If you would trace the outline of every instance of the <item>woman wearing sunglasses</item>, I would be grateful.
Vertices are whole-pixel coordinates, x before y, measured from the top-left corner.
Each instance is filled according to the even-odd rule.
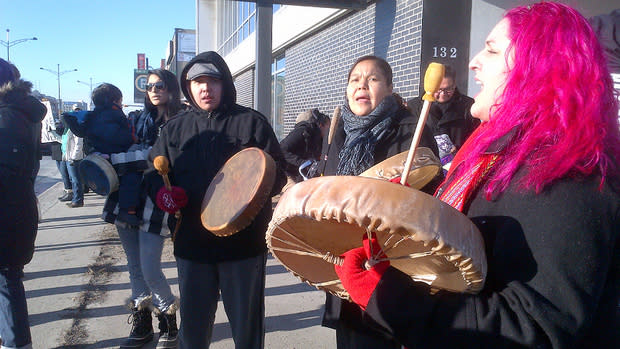
[[[109,198],[104,209],[104,217],[108,222],[115,223],[127,258],[132,294],[128,305],[132,313],[130,321],[132,325],[131,333],[120,348],[137,348],[151,341],[153,337],[151,310],[158,316],[160,333],[157,348],[176,348],[177,336],[176,312],[178,307],[176,300],[161,268],[161,257],[165,238],[170,234],[166,223],[169,214],[162,211],[154,204],[156,192],[163,184],[161,176],[143,177],[140,188],[142,201],[137,213],[141,220],[140,226],[132,226],[117,221],[114,213],[117,204]],[[130,113],[129,117],[133,125],[138,143],[145,149],[150,148],[158,138],[161,127],[171,118],[184,109],[180,99],[180,90],[175,74],[163,69],[157,69],[148,72],[144,110]]]

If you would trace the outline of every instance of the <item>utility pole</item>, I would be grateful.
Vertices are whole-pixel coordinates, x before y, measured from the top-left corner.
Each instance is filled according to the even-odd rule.
[[[10,30],[6,28],[6,41],[0,40],[0,44],[1,44],[6,47],[7,51],[7,61],[10,61],[10,47],[14,46],[20,43],[31,40],[39,40],[35,37],[31,38],[27,38],[15,40],[12,43],[9,38],[9,34]]]
[[[60,76],[70,72],[77,71],[77,69],[73,69],[67,70],[61,72],[60,69],[59,64],[57,64],[57,69],[56,71],[49,69],[41,67],[39,69],[44,70],[57,75],[58,85],[58,110],[59,116],[62,112],[61,89],[60,84]]]

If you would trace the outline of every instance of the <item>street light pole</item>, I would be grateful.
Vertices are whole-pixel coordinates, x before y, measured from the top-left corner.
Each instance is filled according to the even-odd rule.
[[[7,61],[10,61],[10,47],[14,46],[20,43],[31,40],[39,40],[35,37],[31,38],[27,38],[15,40],[11,42],[9,38],[9,34],[10,30],[6,28],[6,41],[0,40],[0,44],[1,44],[6,47],[7,51]]]
[[[89,104],[89,108],[92,109],[92,76],[90,79],[90,83],[85,82],[78,80],[76,81],[79,83],[89,86],[90,90],[89,98],[90,102]]]
[[[61,92],[60,85],[60,76],[70,72],[77,71],[77,69],[73,69],[67,70],[61,72],[59,66],[59,64],[57,64],[57,71],[41,67],[39,69],[44,70],[57,75],[58,85],[58,113],[61,114],[62,112]]]

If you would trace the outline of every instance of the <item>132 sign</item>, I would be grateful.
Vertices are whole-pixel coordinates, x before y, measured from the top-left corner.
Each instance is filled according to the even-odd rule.
[[[457,58],[457,48],[455,47],[446,47],[444,46],[440,47],[434,46],[433,49],[433,53],[432,57],[435,58]]]

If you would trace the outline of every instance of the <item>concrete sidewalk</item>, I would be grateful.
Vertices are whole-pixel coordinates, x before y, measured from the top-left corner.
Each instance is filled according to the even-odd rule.
[[[131,325],[127,322],[129,314],[125,304],[131,293],[125,257],[115,227],[100,219],[104,198],[92,193],[86,194],[84,208],[70,208],[56,199],[62,194],[62,184],[56,183],[39,195],[42,218],[39,228],[34,257],[31,263],[26,266],[24,282],[26,290],[34,348],[117,348],[130,331]],[[266,323],[265,348],[335,348],[335,332],[320,326],[324,293],[298,280],[270,256],[267,263],[266,292]],[[234,348],[230,329],[221,301],[216,316],[211,348]],[[176,266],[169,239],[162,255],[162,266],[175,295],[179,295]],[[157,336],[145,348],[155,348]],[[152,323],[157,333],[157,319]]]

